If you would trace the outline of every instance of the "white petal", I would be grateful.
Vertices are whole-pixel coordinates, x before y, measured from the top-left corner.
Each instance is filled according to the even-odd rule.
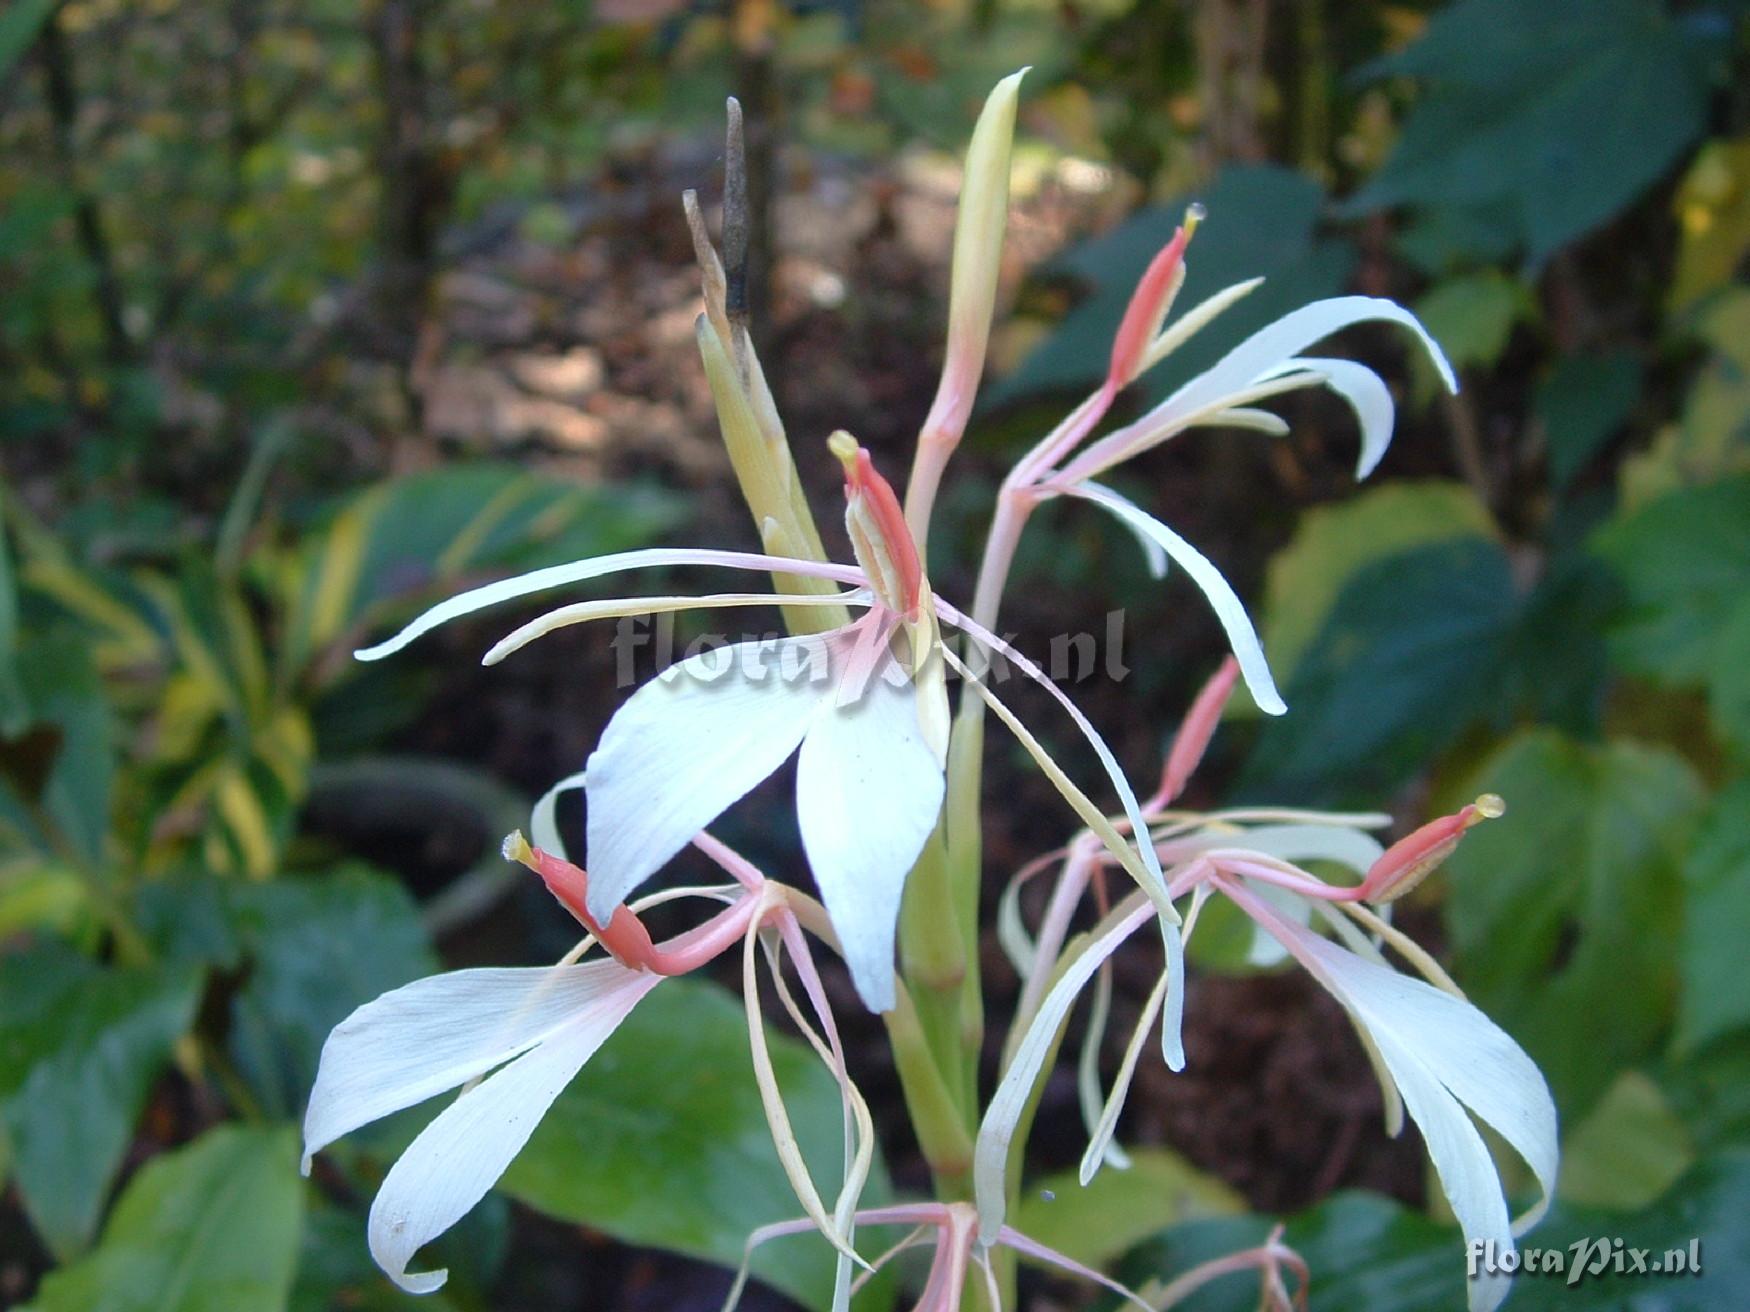
[[[754,553],[688,548],[652,548],[607,555],[540,569],[460,593],[427,610],[387,641],[354,653],[358,660],[373,661],[395,653],[426,632],[453,619],[508,600],[626,570],[662,566],[706,565],[767,571],[776,570],[861,585],[868,583],[860,571],[851,567],[797,560]]]
[[[886,1011],[894,1005],[893,952],[895,929],[904,882],[936,822],[944,794],[944,773],[920,726],[916,691],[908,679],[896,685],[887,677],[870,678],[860,699],[846,706],[824,705],[803,742],[797,773],[797,810],[804,848],[860,996],[873,1011]]]
[[[721,812],[773,772],[798,746],[823,699],[831,696],[829,634],[764,643],[748,643],[699,653],[646,684],[614,715],[586,766],[588,909],[602,923],[637,885],[670,859]]]
[[[558,781],[539,798],[532,809],[530,825],[531,840],[535,846],[562,859],[567,859],[567,848],[557,821],[557,801],[562,794],[583,789],[586,782],[586,775],[580,771]]]
[[[1514,1041],[1470,1003],[1348,951],[1242,897],[1242,902],[1343,1004],[1368,1033],[1418,1126],[1467,1241],[1493,1240],[1501,1252],[1511,1251],[1514,1234],[1533,1223],[1547,1207],[1558,1165],[1558,1131],[1555,1107],[1541,1073]],[[1515,1226],[1510,1226],[1494,1161],[1465,1108],[1496,1130],[1527,1161],[1539,1183],[1543,1197]],[[1505,1297],[1510,1279],[1496,1275],[1471,1282],[1471,1312],[1489,1312]]]
[[[1008,1165],[1013,1138],[1046,1060],[1054,1048],[1059,1030],[1085,984],[1099,966],[1153,914],[1153,908],[1146,903],[1111,926],[1076,957],[1043,999],[986,1109],[975,1144],[973,1172],[981,1242],[989,1244],[995,1241],[1004,1223]]]
[[[1352,360],[1329,358],[1296,358],[1267,373],[1266,378],[1305,369],[1317,375],[1326,387],[1343,398],[1354,412],[1361,429],[1362,443],[1356,471],[1357,480],[1365,479],[1377,466],[1389,447],[1394,428],[1395,406],[1389,388],[1371,368]]]
[[[1190,544],[1158,520],[1103,485],[1087,482],[1067,489],[1069,493],[1103,506],[1138,532],[1147,535],[1179,563],[1203,591],[1222,624],[1252,696],[1262,710],[1274,716],[1287,710],[1274,684],[1260,641],[1242,603],[1216,567]]]
[[[1320,950],[1332,959],[1331,973],[1365,1017],[1376,1038],[1388,1033],[1413,1052],[1456,1098],[1505,1139],[1531,1168],[1542,1190],[1542,1199],[1515,1224],[1518,1233],[1542,1216],[1554,1189],[1558,1165],[1558,1130],[1555,1106],[1540,1070],[1515,1041],[1472,1004],[1421,981],[1364,960],[1320,939]]]
[[[369,1248],[375,1260],[399,1287],[414,1293],[430,1292],[445,1283],[446,1270],[409,1274],[406,1267],[418,1249],[453,1225],[486,1194],[524,1145],[556,1097],[662,976],[620,968],[617,986],[606,991],[533,1048],[461,1096],[427,1126],[390,1169],[372,1205],[368,1225]]]
[[[637,972],[606,960],[560,967],[475,969],[452,972],[415,981],[360,1007],[334,1028],[324,1045],[304,1124],[306,1174],[313,1154],[350,1131],[457,1086],[535,1046],[576,1016],[626,985]]]
[[[1185,384],[1164,403],[1162,409],[1176,415],[1194,412],[1269,375],[1309,346],[1349,326],[1366,321],[1393,321],[1415,332],[1449,391],[1457,391],[1457,380],[1442,350],[1411,312],[1387,299],[1348,295],[1315,302],[1287,314],[1240,343],[1211,368]]]
[[[1201,302],[1168,326],[1156,338],[1145,355],[1138,373],[1146,372],[1228,308],[1264,282],[1261,276],[1228,287]]]

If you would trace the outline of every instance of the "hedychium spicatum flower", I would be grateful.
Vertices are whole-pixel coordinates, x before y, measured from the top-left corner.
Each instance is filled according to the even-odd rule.
[[[1191,939],[1206,899],[1219,893],[1250,917],[1268,948],[1254,947],[1254,960],[1293,958],[1337,1000],[1353,1023],[1383,1091],[1388,1131],[1400,1132],[1405,1112],[1417,1123],[1440,1182],[1468,1241],[1487,1240],[1504,1251],[1543,1214],[1554,1188],[1558,1145],[1556,1111],[1542,1074],[1519,1046],[1471,1003],[1432,958],[1388,922],[1389,907],[1436,868],[1475,824],[1503,814],[1502,799],[1488,794],[1385,848],[1369,832],[1389,817],[1255,807],[1197,814],[1172,805],[1207,743],[1237,673],[1231,661],[1210,680],[1176,739],[1158,791],[1144,803],[1148,831],[1175,898],[1191,897],[1183,934]],[[1018,872],[1004,898],[1004,942],[1025,982],[1001,1080],[982,1121],[975,1148],[975,1182],[982,1234],[988,1243],[1000,1231],[1010,1194],[1014,1147],[1028,1117],[1027,1099],[1060,1036],[1069,1011],[1091,980],[1109,990],[1108,960],[1151,916],[1147,903],[1134,893],[1109,909],[1090,932],[1065,946],[1068,920],[1089,891],[1101,887],[1101,855],[1084,834],[1061,851]],[[1146,1002],[1108,1095],[1099,1091],[1097,1066],[1085,1059],[1080,1084],[1090,1137],[1079,1171],[1084,1185],[1106,1164],[1125,1165],[1112,1137],[1148,1033],[1171,985],[1164,974]],[[1494,1130],[1528,1164],[1541,1192],[1537,1202],[1511,1223],[1494,1159],[1471,1117]],[[1023,926],[1015,897],[1021,884],[1055,865],[1059,878],[1035,936]],[[1470,1282],[1471,1312],[1495,1308],[1506,1295],[1510,1277],[1494,1273]],[[1309,860],[1349,867],[1357,882],[1334,885],[1302,867]],[[1088,1041],[1096,1052],[1107,1008],[1097,993]],[[1413,975],[1395,970],[1384,956],[1389,946],[1412,967]]]
[[[359,658],[383,659],[438,626],[486,608],[634,570],[714,568],[769,574],[773,588],[574,600],[524,623],[485,653],[494,664],[538,638],[586,621],[652,613],[780,606],[788,636],[701,651],[637,689],[611,717],[583,770],[551,788],[505,853],[538,873],[605,955],[536,970],[464,971],[414,983],[360,1009],[330,1036],[305,1127],[307,1153],[388,1112],[465,1085],[389,1173],[371,1213],[372,1253],[405,1288],[435,1288],[443,1273],[407,1274],[412,1254],[481,1198],[561,1089],[648,991],[740,944],[753,1061],[776,1150],[804,1217],[756,1232],[751,1242],[815,1230],[839,1250],[835,1310],[882,1261],[859,1254],[857,1226],[910,1228],[891,1252],[928,1243],[934,1253],[917,1308],[948,1312],[983,1282],[992,1309],[1009,1297],[1017,1253],[1137,1296],[1017,1233],[1009,1222],[1034,1102],[1073,1005],[1091,984],[1095,1004],[1077,1081],[1090,1135],[1081,1178],[1126,1160],[1114,1137],[1131,1078],[1156,1026],[1166,1064],[1183,1067],[1184,945],[1209,897],[1224,896],[1254,921],[1257,959],[1299,961],[1347,1010],[1380,1081],[1392,1130],[1413,1117],[1466,1235],[1507,1246],[1544,1204],[1511,1223],[1495,1166],[1471,1116],[1491,1126],[1530,1166],[1547,1199],[1555,1167],[1555,1112],[1537,1069],[1389,919],[1389,903],[1429,875],[1470,826],[1501,812],[1488,796],[1386,848],[1371,834],[1390,817],[1256,807],[1197,813],[1177,803],[1238,683],[1271,715],[1286,711],[1247,610],[1216,565],[1168,526],[1098,481],[1111,469],[1194,427],[1288,431],[1262,404],[1297,388],[1326,387],[1350,404],[1362,430],[1357,477],[1369,475],[1388,449],[1395,413],[1386,383],[1359,362],[1303,353],[1353,323],[1383,320],[1409,329],[1450,388],[1455,378],[1440,349],[1407,311],[1387,300],[1349,295],[1308,305],[1255,332],[1138,418],[1099,432],[1123,392],[1258,285],[1242,282],[1171,318],[1202,211],[1193,206],[1143,274],[1115,331],[1104,381],[1014,465],[999,490],[969,610],[950,605],[932,587],[927,546],[933,504],[973,410],[994,311],[1019,73],[990,93],[969,148],[952,264],[946,357],[901,501],[869,452],[841,430],[827,444],[842,466],[850,563],[828,559],[746,324],[746,232],[733,105],[721,255],[692,193],[685,200],[705,293],[696,336],[731,464],[752,517],[760,549],[662,548],[603,555],[484,585],[440,603]],[[1134,532],[1157,576],[1176,563],[1217,613],[1232,653],[1186,714],[1153,794],[1140,800],[1096,727],[1047,676],[994,631],[1017,545],[1034,506],[1062,496],[1097,504]],[[1022,984],[990,1099],[980,1098],[985,1016],[980,988],[981,774],[986,711],[996,714],[1069,805],[1083,828],[1060,850],[1020,871],[1000,900],[997,931]],[[860,1208],[874,1141],[869,1108],[852,1080],[809,941],[841,955],[862,1002],[884,1017],[913,1126],[940,1195],[935,1202]],[[843,1186],[826,1200],[801,1159],[767,1056],[755,968],[762,948],[786,1010],[840,1084],[845,1130]],[[820,898],[756,871],[705,830],[794,754],[801,848]],[[1118,808],[1099,806],[992,685],[997,658],[1048,693],[1097,756]],[[1098,1061],[1117,949],[1152,922],[1163,937],[1164,965],[1108,1091]],[[1209,1279],[1256,1270],[1269,1309],[1304,1304],[1306,1270],[1274,1234],[1265,1244],[1177,1275],[1142,1305],[1164,1309]],[[638,897],[640,887],[690,844],[719,863],[735,883]],[[721,903],[691,930],[657,943],[640,917],[656,901],[701,897]],[[585,793],[584,865],[566,860],[558,799]],[[1025,925],[1018,889],[1053,870],[1057,879],[1036,928]],[[1472,1308],[1493,1308],[1505,1286],[1487,1279],[1472,1284]],[[1311,861],[1352,868],[1355,881],[1331,884],[1304,867]],[[780,968],[788,955],[807,1005],[796,1001]],[[1071,933],[1091,897],[1094,928]]]
[[[767,879],[745,859],[704,832],[693,843],[733,878],[733,884],[665,890],[598,922],[589,910],[589,877],[556,849],[532,845],[517,832],[504,841],[505,856],[533,869],[588,933],[565,959],[551,967],[460,970],[415,981],[360,1007],[334,1029],[324,1046],[304,1125],[304,1172],[309,1174],[314,1154],[352,1130],[460,1086],[464,1092],[414,1139],[385,1177],[371,1208],[367,1235],[372,1256],[396,1284],[412,1293],[430,1292],[445,1283],[446,1271],[408,1272],[413,1255],[477,1205],[523,1147],[547,1109],[644,997],[666,979],[695,971],[736,947],[742,948],[744,988],[754,1072],[779,1160],[812,1226],[840,1248],[843,1284],[854,1261],[852,1215],[873,1161],[874,1136],[868,1108],[849,1074],[839,1033],[803,927],[832,944],[824,911],[805,894]],[[844,1103],[847,1144],[843,1186],[830,1210],[801,1157],[767,1048],[756,972],[757,946],[762,947],[783,1005],[838,1080]],[[682,899],[725,904],[696,927],[658,944],[639,917],[653,906]],[[789,953],[809,1006],[806,1014],[781,975],[783,952]],[[579,960],[599,945],[601,959]]]

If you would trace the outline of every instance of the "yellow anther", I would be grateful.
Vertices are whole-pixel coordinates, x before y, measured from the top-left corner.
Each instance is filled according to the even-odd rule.
[[[1476,798],[1474,803],[1476,820],[1498,818],[1505,814],[1506,806],[1504,799],[1497,794],[1485,793]]]

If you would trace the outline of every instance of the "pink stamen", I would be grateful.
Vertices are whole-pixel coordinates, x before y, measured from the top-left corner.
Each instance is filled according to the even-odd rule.
[[[1239,674],[1238,662],[1230,654],[1204,685],[1186,714],[1167,757],[1158,791],[1144,806],[1145,811],[1160,808],[1177,798],[1200,763],[1218,725]]]
[[[1172,238],[1156,255],[1137,284],[1115,337],[1105,386],[1115,393],[1128,384],[1135,376],[1147,349],[1157,332],[1168,298],[1175,289],[1183,266],[1183,257],[1192,229],[1181,225]]]
[[[1499,817],[1506,810],[1503,801],[1495,794],[1485,794],[1458,811],[1425,824],[1387,849],[1370,868],[1361,886],[1361,896],[1373,902],[1390,902],[1410,892],[1454,851],[1466,831],[1484,820]]]
[[[518,832],[505,841],[505,855],[537,873],[554,897],[622,964],[665,976],[683,975],[703,966],[740,941],[761,901],[756,892],[743,897],[707,921],[656,946],[643,922],[625,904],[617,908],[605,927],[587,912],[588,875],[581,867],[527,843]]]

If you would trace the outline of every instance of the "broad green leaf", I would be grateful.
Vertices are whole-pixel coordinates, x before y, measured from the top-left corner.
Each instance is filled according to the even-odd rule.
[[[775,1155],[754,1082],[742,1004],[714,985],[677,978],[652,991],[558,1100],[501,1182],[504,1192],[550,1215],[596,1228],[627,1242],[671,1249],[731,1266],[739,1264],[747,1234],[758,1225],[802,1214]],[[813,1053],[774,1034],[771,1050],[799,1141],[826,1197],[836,1189],[843,1147],[838,1087]],[[813,1307],[826,1307],[831,1289],[832,1249],[816,1235],[774,1242],[755,1260],[755,1273]],[[883,1192],[877,1179],[868,1192],[872,1200]]]
[[[1417,317],[1441,345],[1454,367],[1493,365],[1505,351],[1513,326],[1531,310],[1528,294],[1521,284],[1495,269],[1445,279],[1418,298],[1414,307]],[[1432,383],[1432,369],[1424,366],[1428,381]]]
[[[294,1130],[287,1128],[252,1128],[232,1125],[215,1128],[191,1145],[147,1163],[124,1191],[96,1249],[83,1260],[45,1277],[31,1312],[282,1312],[289,1294],[297,1257],[302,1193]]]
[[[1325,198],[1318,184],[1303,175],[1273,166],[1234,166],[1223,171],[1202,194],[1141,210],[1108,233],[1077,246],[1044,267],[1042,274],[1070,278],[1089,291],[1011,375],[987,389],[983,402],[1001,404],[1025,394],[1097,383],[1105,374],[1113,338],[1138,278],[1183,218],[1186,204],[1195,198],[1206,204],[1208,215],[1186,254],[1186,281],[1176,304],[1180,313],[1227,286],[1261,275],[1267,280],[1138,384],[1149,398],[1159,399],[1253,330],[1308,301],[1338,293],[1347,282],[1356,256],[1348,244],[1318,236],[1315,230]]]
[[[18,841],[46,855],[62,855],[70,848],[82,861],[94,865],[102,859],[109,830],[111,787],[115,766],[115,730],[110,705],[85,643],[62,631],[33,639],[22,648],[18,669],[34,723],[23,737],[0,743],[0,828],[12,828]],[[44,832],[45,823],[59,835]]]
[[[6,78],[34,41],[43,25],[59,7],[61,0],[15,0],[0,15],[0,78]]]
[[[1449,744],[1474,718],[1494,711],[1519,605],[1506,555],[1491,541],[1473,537],[1431,543],[1367,565],[1349,578],[1313,644],[1283,689],[1289,712],[1262,725],[1241,783],[1248,797],[1330,802],[1396,784]]]
[[[383,483],[343,502],[298,562],[294,580],[293,645],[300,658],[392,607],[483,571],[511,572],[645,545],[678,521],[680,505],[656,488],[619,485],[585,486],[500,464],[474,463],[453,465]]]
[[[1676,491],[1606,525],[1594,538],[1595,548],[1614,569],[1627,589],[1628,614],[1612,636],[1612,652],[1628,669],[1668,684],[1700,683],[1710,678],[1722,658],[1724,625],[1750,587],[1750,474],[1708,486]]]
[[[105,1196],[126,1151],[148,1091],[170,1056],[172,1045],[190,1026],[200,991],[201,975],[192,969],[125,970],[102,967],[63,947],[48,944],[0,958],[0,1116],[12,1145],[14,1176],[33,1224],[53,1251],[64,1257],[83,1249],[95,1232]]]
[[[1750,1025],[1750,991],[1744,987],[1745,944],[1750,944],[1750,779],[1740,779],[1720,793],[1714,800],[1699,834],[1683,862],[1684,903],[1680,957],[1681,992],[1678,1011],[1678,1043],[1690,1050]]]
[[[17,664],[20,639],[17,583],[4,515],[4,499],[0,497],[0,737],[15,737],[28,727],[30,712]],[[5,68],[4,36],[0,34],[0,72]]]
[[[1280,686],[1289,682],[1346,583],[1361,567],[1411,548],[1455,538],[1487,538],[1494,532],[1489,514],[1470,489],[1456,482],[1392,482],[1366,489],[1341,503],[1309,509],[1301,518],[1292,541],[1271,559],[1267,572],[1261,627],[1272,669]]]
[[[1714,140],[1705,144],[1692,162],[1672,206],[1682,229],[1676,270],[1667,300],[1668,309],[1675,314],[1728,284],[1750,246],[1750,136],[1731,140]]]
[[[1545,1073],[1563,1110],[1570,1116],[1592,1104],[1618,1070],[1649,1057],[1668,1025],[1676,1005],[1678,936],[1681,914],[1677,857],[1702,800],[1701,785],[1686,763],[1666,750],[1620,741],[1595,748],[1570,741],[1551,731],[1535,731],[1510,740],[1447,800],[1491,790],[1506,799],[1507,814],[1472,831],[1445,866],[1447,921],[1456,955],[1455,972],[1477,1004],[1518,1038]]]
[[[437,968],[415,906],[399,881],[353,866],[320,877],[284,878],[262,885],[238,887],[231,894],[230,915],[249,962],[247,982],[232,1004],[230,1047],[235,1060],[266,1108],[278,1115],[295,1116],[302,1111],[314,1080],[322,1044],[331,1029],[357,1006]]]
[[[64,937],[73,937],[78,929],[91,923],[93,916],[89,886],[75,871],[52,863],[40,864],[27,858],[0,868],[0,943],[23,931],[47,929]]]
[[[1643,375],[1639,360],[1632,352],[1620,351],[1601,356],[1565,356],[1539,384],[1534,397],[1534,413],[1543,426],[1552,485],[1564,488],[1620,429],[1640,396]]]
[[[1413,46],[1367,69],[1371,75],[1417,77],[1423,86],[1389,158],[1348,205],[1352,213],[1401,205],[1489,210],[1511,225],[1534,262],[1605,222],[1660,178],[1705,126],[1706,82],[1685,30],[1655,0],[1461,0],[1437,13]]]
[[[1228,1185],[1190,1165],[1184,1158],[1166,1148],[1132,1149],[1130,1169],[1120,1170],[1107,1165],[1085,1189],[1073,1169],[1029,1183],[1018,1212],[1017,1228],[1029,1237],[1089,1266],[1101,1268],[1142,1240],[1171,1225],[1201,1217],[1241,1212],[1244,1201]]]
[[[1678,421],[1664,427],[1649,450],[1624,459],[1619,472],[1620,501],[1626,509],[1639,509],[1674,491],[1716,483],[1736,475],[1750,474],[1750,289],[1735,284],[1722,288],[1699,315],[1695,328],[1714,354],[1692,383]]]
[[[1709,683],[1710,708],[1716,729],[1743,760],[1750,760],[1750,593],[1746,593],[1726,618],[1717,643]]]
[[[347,1207],[314,1190],[306,1202],[296,1281],[287,1312],[456,1312],[469,1308],[515,1306],[509,1289],[495,1285],[494,1277],[501,1274],[511,1219],[511,1205],[501,1196],[491,1195],[425,1251],[435,1267],[449,1270],[445,1287],[428,1295],[410,1295],[394,1285],[370,1257],[367,1236],[367,1216],[374,1180],[353,1179],[356,1192]],[[490,1288],[496,1301],[488,1302],[485,1291]],[[330,1169],[338,1168],[341,1162],[331,1159]],[[543,1267],[535,1267],[535,1277],[545,1273]]]
[[[1594,1109],[1568,1133],[1562,1146],[1558,1194],[1567,1203],[1618,1210],[1635,1210],[1654,1201],[1693,1164],[1694,1155],[1689,1136],[1654,1080],[1639,1071],[1628,1071],[1620,1075]]]

